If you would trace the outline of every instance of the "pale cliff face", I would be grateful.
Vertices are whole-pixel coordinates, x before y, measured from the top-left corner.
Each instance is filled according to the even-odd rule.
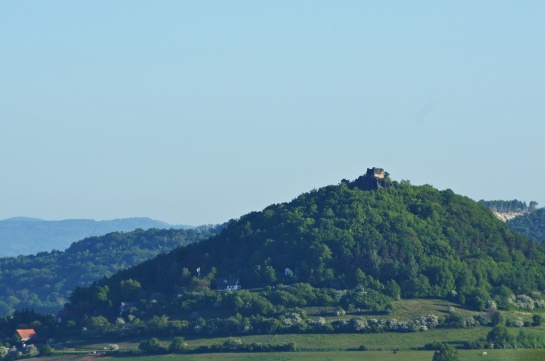
[[[501,212],[493,211],[494,215],[500,220],[504,222],[511,220],[517,217],[525,214],[529,212],[528,211],[512,212]]]

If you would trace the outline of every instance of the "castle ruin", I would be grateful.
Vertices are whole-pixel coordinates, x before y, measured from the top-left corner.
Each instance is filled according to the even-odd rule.
[[[352,183],[357,187],[363,190],[377,190],[381,188],[387,188],[391,186],[391,185],[385,177],[385,172],[383,168],[378,168],[374,167],[372,168],[368,168],[366,174],[361,176]]]

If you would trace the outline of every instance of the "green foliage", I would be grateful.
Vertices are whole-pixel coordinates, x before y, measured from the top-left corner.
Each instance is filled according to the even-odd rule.
[[[401,289],[395,280],[392,279],[387,281],[385,286],[384,293],[388,296],[396,300],[398,300],[401,296]]]
[[[115,232],[99,237],[91,237],[74,243],[65,251],[40,252],[35,255],[0,258],[0,316],[12,313],[15,309],[32,308],[41,312],[57,312],[68,301],[71,291],[77,286],[88,286],[93,282],[122,270],[136,265],[161,253],[166,253],[175,248],[199,241],[219,233],[222,227],[212,228],[202,227],[198,229],[180,230],[172,229],[168,230],[152,229],[146,231],[140,230],[125,233]],[[87,302],[105,302],[111,298],[111,291],[118,292],[118,285],[108,288],[104,288],[91,295],[94,298],[81,300]]]
[[[532,317],[532,325],[535,326],[540,326],[542,324],[543,320],[543,316],[539,314],[534,314]]]
[[[148,300],[152,294],[162,294],[168,300],[167,304],[139,302],[136,313],[142,319],[158,315],[160,307],[171,312],[195,312],[217,305],[247,318],[277,316],[294,307],[333,306],[353,311],[357,308],[381,311],[394,297],[453,297],[478,310],[484,310],[494,295],[488,292],[511,290],[518,295],[545,288],[545,248],[526,237],[513,233],[486,208],[467,198],[456,195],[451,190],[439,191],[430,186],[412,186],[408,184],[371,191],[359,189],[356,183],[342,182],[337,186],[329,186],[303,194],[290,202],[270,206],[261,212],[253,212],[229,223],[222,233],[212,238],[176,250],[122,271],[87,288],[73,290],[67,309],[72,311],[77,322],[96,312],[111,318],[116,314],[124,292],[123,282],[139,282],[138,298]],[[245,289],[258,288],[264,291],[211,292],[208,287],[215,277],[239,277]],[[278,320],[270,318],[252,322],[252,328],[267,333],[273,333],[283,330]],[[301,322],[297,326],[297,332],[324,327]],[[452,317],[445,321],[453,327],[465,327],[465,321]],[[208,333],[225,327],[216,325],[210,326],[194,325],[197,329],[210,327]],[[229,328],[234,329],[241,320],[231,321]],[[346,326],[330,324],[337,330],[345,330]],[[274,288],[280,281],[291,286]],[[195,269],[200,269],[200,278],[195,278]],[[417,326],[407,324],[408,331]]]
[[[164,353],[166,350],[161,346],[160,341],[156,338],[149,338],[151,339],[146,339],[141,341],[138,346],[139,350],[145,353],[154,354],[160,353]]]
[[[536,207],[538,202],[531,201],[529,207],[524,201],[520,201],[515,199],[515,200],[506,201],[504,200],[498,200],[490,201],[480,200],[479,203],[495,211],[500,212],[518,212],[530,210]]]
[[[44,344],[40,344],[38,347],[39,355],[42,356],[49,356],[53,354],[53,349],[50,345]]]
[[[509,228],[516,232],[526,235],[532,238],[534,241],[545,242],[545,208],[541,208],[533,212],[519,216],[513,219],[506,222]]]
[[[169,346],[168,351],[171,353],[182,353],[186,351],[187,349],[187,345],[183,337],[175,337]]]
[[[481,311],[485,310],[488,302],[491,298],[488,292],[483,288],[477,288],[470,293],[466,298],[466,305],[476,310]]]
[[[503,324],[499,324],[496,326],[494,326],[492,330],[488,333],[487,337],[487,341],[493,344],[497,348],[507,348],[512,346],[514,340],[513,336],[509,333],[508,328]]]
[[[438,349],[434,354],[432,361],[459,361],[459,355],[457,350],[452,346],[448,344],[441,344]]]

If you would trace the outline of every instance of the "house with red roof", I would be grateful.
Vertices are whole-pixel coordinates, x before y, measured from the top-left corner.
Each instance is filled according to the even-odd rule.
[[[37,336],[35,330],[33,329],[17,329],[16,332],[16,337],[17,335],[21,342],[27,342]]]

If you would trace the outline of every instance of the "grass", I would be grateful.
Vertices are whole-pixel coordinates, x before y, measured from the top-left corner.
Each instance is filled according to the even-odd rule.
[[[362,360],[371,361],[393,360],[414,361],[431,361],[434,353],[430,351],[400,351],[395,355],[389,351],[369,351],[363,352],[357,351],[351,352],[347,351],[341,352],[331,352],[305,352],[283,353],[255,353],[251,354],[243,353],[229,353],[186,355],[129,356],[125,357],[100,357],[100,360],[109,361],[119,360],[128,361],[141,361],[145,360],[160,361],[172,361],[182,359],[190,361],[228,361],[232,360],[243,361],[294,361],[298,360],[319,361],[358,361]],[[493,361],[543,361],[545,358],[545,349],[519,349],[517,350],[487,350],[486,360]],[[483,361],[482,351],[476,350],[459,350],[460,360],[469,361]],[[36,359],[34,360],[51,361],[64,361],[75,358],[67,356],[68,357],[52,357]],[[87,357],[82,357],[77,359],[84,361]],[[92,359],[87,356],[88,361]]]
[[[314,361],[327,360],[386,360],[393,357],[392,350],[400,350],[397,360],[431,360],[433,353],[415,350],[433,342],[446,342],[460,348],[465,342],[486,338],[491,327],[477,327],[468,329],[437,329],[425,332],[403,333],[351,334],[291,334],[238,336],[245,344],[258,343],[277,345],[295,342],[300,353],[250,353],[236,354],[232,353],[214,354],[184,355],[184,360],[296,360],[310,360]],[[334,307],[313,307],[305,308],[310,319],[323,315],[330,321],[334,319],[344,319],[358,316],[388,319],[407,320],[430,314],[445,316],[449,307],[454,307],[457,314],[467,317],[480,313],[464,309],[449,301],[433,299],[394,300],[395,313],[391,315],[371,311],[355,312],[342,316],[333,316]],[[137,350],[139,341],[152,336],[139,338],[73,339],[65,342],[67,355],[58,355],[43,359],[48,361],[63,360],[90,360],[94,358],[92,351],[102,352],[107,349],[109,344],[116,343],[123,350]],[[545,361],[545,350],[494,350],[490,351],[487,360],[512,361]],[[180,355],[142,356],[124,356],[101,356],[101,360],[148,360],[166,361],[179,359]],[[185,337],[189,347],[193,348],[223,343],[227,337]],[[522,329],[510,328],[509,332],[516,336],[521,329],[528,334],[545,335],[545,325],[538,327],[526,327]],[[460,350],[461,360],[482,360],[482,351]],[[510,311],[504,312],[505,318],[518,317],[529,320],[534,312]],[[168,346],[174,336],[159,337],[164,347]],[[205,316],[217,317],[226,310],[214,310]],[[355,351],[362,345],[367,346],[370,351],[365,352]]]
[[[295,342],[299,351],[343,351],[353,349],[358,349],[361,344],[365,345],[371,350],[391,350],[398,349],[407,350],[424,347],[425,344],[433,342],[447,342],[460,347],[464,341],[472,341],[481,338],[485,338],[490,329],[485,327],[478,327],[470,329],[440,329],[424,332],[402,333],[344,334],[291,334],[269,335],[252,335],[239,337],[245,344],[256,343],[270,344],[274,345]],[[185,338],[189,346],[193,348],[205,345],[209,345],[222,343],[226,338]]]

